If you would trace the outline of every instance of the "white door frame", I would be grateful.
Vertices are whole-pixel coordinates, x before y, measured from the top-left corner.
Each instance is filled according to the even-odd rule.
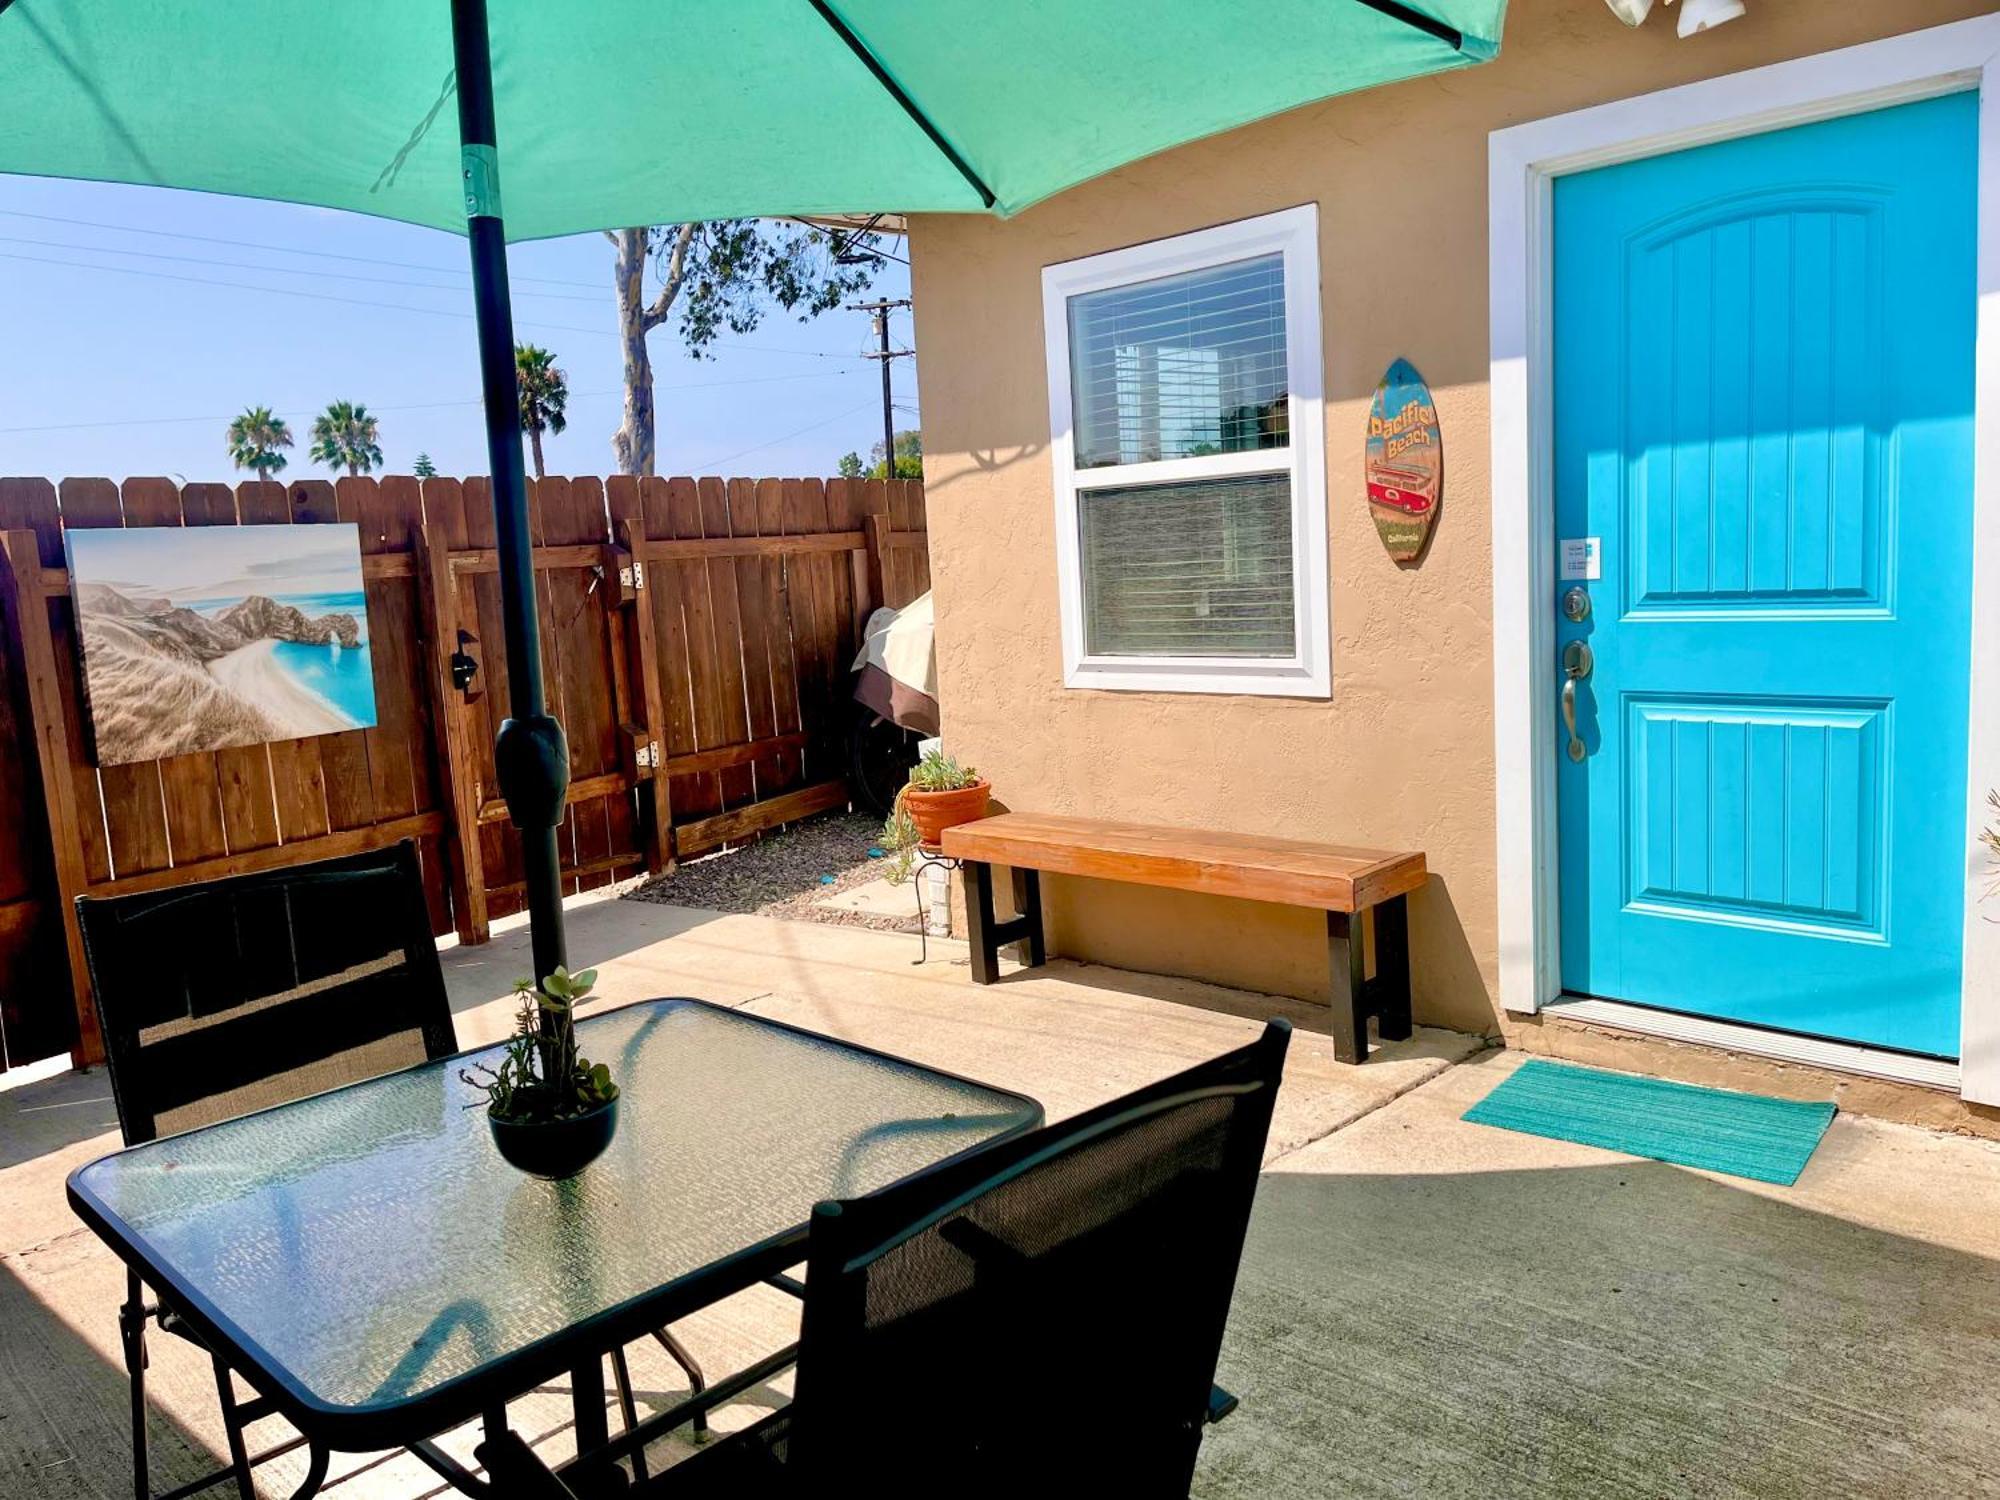
[[[1509,1012],[1532,1013],[1561,1000],[1557,862],[1555,602],[1551,314],[1552,184],[1561,175],[1818,120],[1973,89],[1980,91],[1971,684],[1965,852],[1961,1091],[1968,1100],[2000,1104],[2000,901],[1990,913],[1980,904],[1995,872],[1978,834],[1994,817],[1986,793],[2000,783],[2000,14],[1967,20],[1656,92],[1496,131],[1489,138],[1490,357],[1497,838],[1501,1001]],[[1826,1045],[1724,1025],[1723,1043],[1813,1061]],[[1939,1065],[1856,1047],[1861,1069],[1935,1084],[1949,1080]],[[1587,1002],[1589,1018],[1657,1031],[1637,1008]]]

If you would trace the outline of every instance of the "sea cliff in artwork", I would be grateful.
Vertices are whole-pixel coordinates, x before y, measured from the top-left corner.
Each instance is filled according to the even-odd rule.
[[[84,649],[84,677],[97,763],[109,765],[356,729],[374,724],[372,674],[355,528],[299,526],[205,531],[72,533],[72,593]],[[133,584],[130,552],[141,543],[153,549],[148,569],[168,576],[163,584]],[[247,545],[277,543],[309,555],[271,558],[234,557]],[[326,557],[318,531],[344,532],[347,546]],[[206,555],[184,555],[196,541],[206,543]],[[114,548],[95,540],[101,535],[120,539]],[[113,565],[126,577],[105,577]]]

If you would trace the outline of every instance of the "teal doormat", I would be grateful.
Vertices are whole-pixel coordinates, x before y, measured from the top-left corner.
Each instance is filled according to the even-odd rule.
[[[1464,1120],[1788,1186],[1796,1181],[1835,1114],[1834,1104],[1786,1100],[1530,1059],[1463,1115]]]

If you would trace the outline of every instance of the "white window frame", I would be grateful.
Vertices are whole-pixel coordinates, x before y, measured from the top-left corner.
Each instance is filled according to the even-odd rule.
[[[1251,694],[1323,698],[1331,696],[1329,595],[1317,206],[1307,205],[1046,267],[1042,273],[1065,685],[1076,688]],[[1077,470],[1072,425],[1068,302],[1077,296],[1273,254],[1282,254],[1287,352],[1289,446]],[[1078,504],[1079,491],[1279,472],[1291,481],[1295,649],[1290,658],[1092,656],[1086,652]]]

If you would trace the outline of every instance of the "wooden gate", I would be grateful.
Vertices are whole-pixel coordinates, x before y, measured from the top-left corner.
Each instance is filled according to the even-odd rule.
[[[491,503],[484,479],[353,479],[178,486],[166,479],[0,479],[0,1007],[0,1067],[70,1049],[81,1062],[101,1057],[72,908],[76,898],[159,888],[416,839],[436,930],[484,942],[490,920],[524,904],[519,842],[496,792],[491,745],[507,701]],[[540,480],[530,494],[547,695],[570,740],[572,784],[559,842],[568,891],[591,889],[846,802],[847,670],[869,610],[914,599],[929,587],[922,485],[912,481],[638,478]],[[378,723],[371,729],[114,767],[91,765],[62,528],[334,522],[360,524]],[[455,653],[474,667],[464,691],[453,678]]]

